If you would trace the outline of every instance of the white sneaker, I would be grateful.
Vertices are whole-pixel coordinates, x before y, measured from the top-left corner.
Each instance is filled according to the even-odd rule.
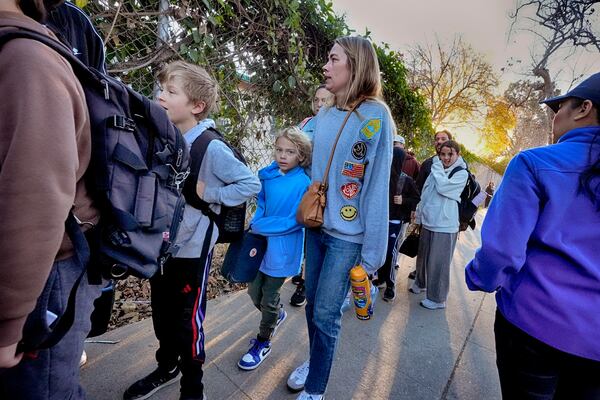
[[[297,400],[323,400],[325,396],[321,395],[313,394],[312,395],[307,393],[304,391],[302,391],[296,399]]]
[[[446,308],[446,303],[444,302],[440,303],[434,302],[428,299],[425,299],[420,302],[420,305],[424,307],[425,308],[432,310],[438,309],[442,309]]]
[[[287,381],[287,385],[290,390],[297,392],[303,390],[309,371],[309,360],[307,360],[294,370],[290,375]]]
[[[409,288],[409,291],[415,294],[418,294],[426,291],[426,288],[422,288],[417,285],[415,280],[413,282]]]

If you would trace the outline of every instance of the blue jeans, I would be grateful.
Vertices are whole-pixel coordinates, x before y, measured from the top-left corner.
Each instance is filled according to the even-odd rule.
[[[362,245],[337,239],[319,230],[307,230],[306,241],[305,285],[307,303],[305,309],[308,328],[310,348],[310,361],[309,372],[305,385],[305,391],[310,394],[324,394],[327,386],[341,325],[342,312],[341,308],[349,289],[349,270],[359,262]]]

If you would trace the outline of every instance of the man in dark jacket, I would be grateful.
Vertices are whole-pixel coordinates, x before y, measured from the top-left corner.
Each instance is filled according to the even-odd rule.
[[[398,251],[398,247],[403,240],[406,227],[410,222],[411,214],[415,209],[420,199],[419,193],[416,188],[413,179],[402,172],[402,167],[405,161],[406,154],[405,151],[398,147],[394,147],[390,178],[389,195],[389,216],[388,245],[386,259],[382,267],[379,268],[377,278],[374,282],[375,285],[387,284],[382,300],[390,302],[395,299],[395,280]]]

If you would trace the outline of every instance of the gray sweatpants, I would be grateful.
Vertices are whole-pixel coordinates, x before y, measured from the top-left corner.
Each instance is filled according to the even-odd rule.
[[[433,232],[422,227],[421,230],[416,266],[416,283],[419,288],[427,288],[427,298],[432,301],[439,303],[445,302],[447,298],[449,290],[450,268],[457,239],[458,233],[445,233]]]

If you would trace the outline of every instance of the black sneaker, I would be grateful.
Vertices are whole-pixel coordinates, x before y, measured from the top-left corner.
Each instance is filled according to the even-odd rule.
[[[147,399],[160,389],[176,382],[180,371],[178,367],[176,367],[170,371],[164,371],[158,368],[150,374],[131,385],[125,392],[123,396],[123,400],[140,400]]]
[[[304,279],[303,279],[301,274],[299,275],[293,276],[291,280],[292,284],[297,285],[305,284],[304,283]]]
[[[414,280],[416,277],[416,270],[415,270],[411,272],[410,272],[408,276],[408,278]]]
[[[296,289],[292,296],[291,295],[290,304],[293,306],[300,307],[305,305],[306,303],[305,288],[303,284],[299,284]]]
[[[385,280],[381,280],[378,278],[374,279],[373,278],[372,282],[374,286],[380,287],[386,284]]]
[[[387,302],[393,302],[395,298],[395,292],[394,288],[390,287],[386,287],[386,288],[383,295],[383,300]]]

